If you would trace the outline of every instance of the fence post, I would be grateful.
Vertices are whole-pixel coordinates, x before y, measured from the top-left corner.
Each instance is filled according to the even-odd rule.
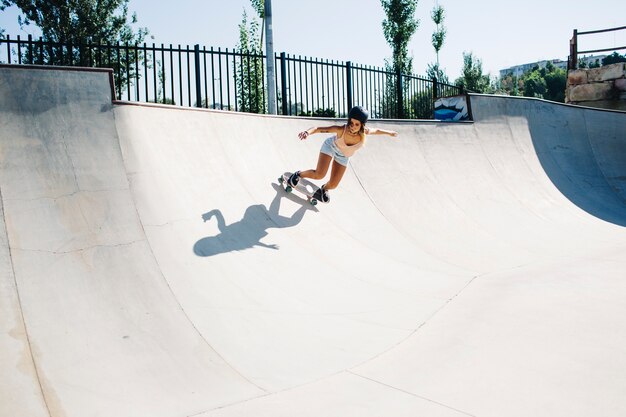
[[[11,40],[10,35],[7,35],[5,40],[7,44],[7,62],[8,64],[12,64],[11,59],[11,48],[10,50],[11,44]]]
[[[18,64],[22,65],[22,55],[21,48],[22,43],[20,35],[17,35],[17,50]]]
[[[570,55],[568,65],[568,70],[573,70],[577,69],[578,65],[577,58],[577,29],[573,29],[573,36],[571,40],[570,41]]]
[[[349,60],[346,64],[346,88],[348,111],[353,107],[353,103],[352,78],[352,65],[350,61]]]
[[[433,96],[433,100],[437,100],[437,99],[439,95],[439,88],[438,81],[436,77],[434,77],[432,78],[433,88],[432,92]]]
[[[271,0],[266,0],[262,3],[264,6],[264,17],[266,41],[266,59],[267,75],[268,101],[268,110],[269,114],[277,114],[277,109],[275,77],[275,56],[273,42],[273,25]]]
[[[281,91],[282,113],[284,115],[288,115],[289,111],[288,110],[287,84],[286,58],[286,53],[281,51],[280,58],[281,82]]]
[[[195,71],[196,96],[196,107],[202,107],[201,79],[200,62],[200,47],[198,43],[194,47]]]
[[[32,51],[33,47],[32,40],[32,36],[30,33],[28,36],[28,50],[29,64],[33,64],[33,55]]]
[[[400,70],[398,70],[397,73],[397,98],[398,112],[397,117],[401,119],[404,118],[404,112],[403,89],[403,79],[402,74]]]

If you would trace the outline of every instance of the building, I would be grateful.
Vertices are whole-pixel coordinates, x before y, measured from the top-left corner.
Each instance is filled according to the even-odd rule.
[[[510,74],[517,77],[521,77],[526,72],[531,71],[536,65],[543,69],[550,61],[555,67],[567,70],[567,60],[554,59],[552,60],[545,60],[537,62],[519,65],[504,69],[499,71],[501,79]],[[579,57],[579,61],[582,61],[589,65],[601,64],[602,60],[607,55],[599,55],[593,56],[589,56]]]

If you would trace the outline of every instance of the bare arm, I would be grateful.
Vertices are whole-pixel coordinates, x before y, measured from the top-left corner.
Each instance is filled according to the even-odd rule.
[[[343,130],[343,126],[329,126],[327,127],[313,127],[304,131],[299,133],[298,136],[301,140],[307,139],[308,136],[317,133],[335,133],[337,134]]]
[[[392,130],[388,130],[377,128],[366,128],[366,132],[365,133],[369,135],[388,135],[393,137],[397,137],[398,136],[398,132]]]

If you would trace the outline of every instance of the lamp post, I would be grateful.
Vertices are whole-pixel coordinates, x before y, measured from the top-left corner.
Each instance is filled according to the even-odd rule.
[[[265,28],[266,42],[266,59],[267,77],[268,99],[268,112],[271,114],[277,114],[276,107],[276,97],[275,74],[275,65],[273,43],[272,21],[271,0],[264,0],[264,7]]]

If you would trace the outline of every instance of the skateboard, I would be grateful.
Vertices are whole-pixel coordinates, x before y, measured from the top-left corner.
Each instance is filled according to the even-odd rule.
[[[286,172],[278,178],[280,185],[284,188],[287,193],[291,193],[294,189],[306,197],[307,201],[313,206],[317,205],[321,201],[313,197],[314,194],[317,190],[319,188],[309,181],[303,178],[300,179],[296,187],[289,186],[288,180],[292,173]]]

